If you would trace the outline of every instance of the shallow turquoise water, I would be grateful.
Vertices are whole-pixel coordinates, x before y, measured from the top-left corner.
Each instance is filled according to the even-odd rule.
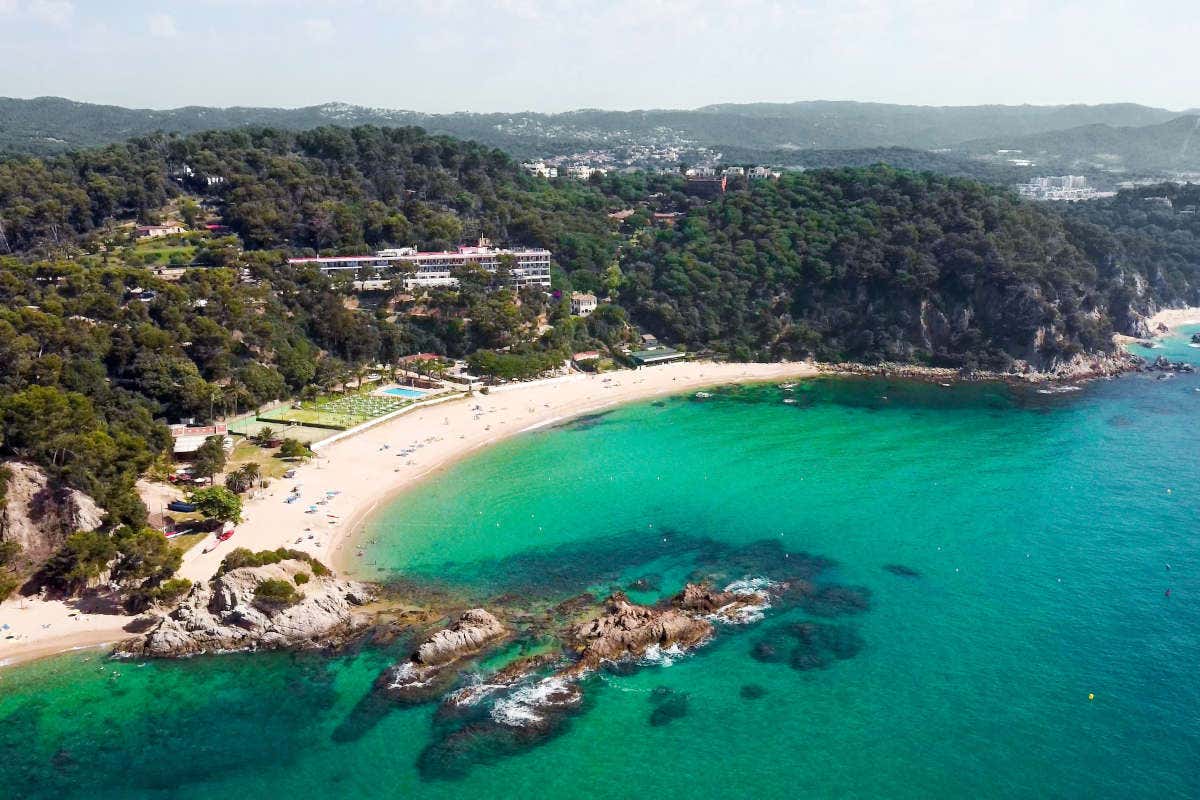
[[[487,598],[511,592],[561,596],[653,575],[669,593],[707,556],[735,558],[763,540],[837,561],[824,578],[871,591],[868,612],[826,620],[858,634],[864,646],[851,657],[805,672],[750,657],[755,645],[809,614],[794,608],[753,626],[723,628],[711,647],[671,664],[594,680],[585,711],[548,743],[470,767],[454,780],[416,766],[436,729],[433,706],[391,710],[364,700],[377,673],[404,650],[404,643],[336,658],[279,654],[206,658],[181,663],[115,664],[75,654],[0,673],[0,783],[5,797],[200,798],[278,794],[307,797],[765,797],[1010,798],[1043,797],[1179,798],[1200,796],[1200,390],[1200,378],[1135,376],[1056,396],[989,386],[942,386],[875,381],[810,381],[789,394],[772,387],[724,389],[707,402],[681,398],[633,407],[503,443],[399,499],[372,527],[361,569],[374,578],[402,574]],[[650,725],[657,686],[687,694],[686,714],[663,725]],[[1168,357],[1198,360],[1199,351],[1174,341]],[[762,699],[742,699],[747,683],[766,689]],[[920,572],[909,578],[884,570],[891,563]]]

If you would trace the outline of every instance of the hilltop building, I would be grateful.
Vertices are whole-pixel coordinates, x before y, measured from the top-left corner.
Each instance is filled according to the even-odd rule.
[[[138,226],[135,230],[135,238],[159,238],[183,233],[187,230],[178,223],[171,222],[161,225],[154,225]]]
[[[522,164],[523,169],[533,175],[546,178],[558,178],[558,166],[547,165],[545,162],[538,162],[530,162]]]
[[[573,292],[570,299],[571,313],[578,316],[585,317],[594,312],[598,304],[597,296],[593,294]]]
[[[724,175],[718,176],[704,176],[696,175],[687,177],[686,190],[689,194],[710,199],[718,197],[726,191],[728,178]]]
[[[1040,176],[1027,183],[1019,184],[1017,188],[1020,195],[1030,199],[1045,201],[1079,201],[1111,196],[1112,192],[1101,192],[1090,186],[1086,177],[1081,175],[1065,175],[1063,176]]]

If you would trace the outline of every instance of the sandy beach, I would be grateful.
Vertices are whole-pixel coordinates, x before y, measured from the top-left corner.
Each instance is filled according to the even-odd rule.
[[[1165,325],[1168,329],[1175,330],[1183,326],[1200,324],[1200,308],[1191,307],[1180,309],[1164,309],[1151,317],[1146,321],[1153,332],[1160,325]]]
[[[210,579],[227,553],[238,546],[261,551],[285,546],[308,551],[339,571],[353,562],[352,535],[367,517],[390,498],[468,454],[508,437],[617,405],[735,382],[772,381],[818,375],[817,366],[806,363],[761,364],[688,362],[594,375],[580,374],[491,388],[489,392],[422,407],[320,448],[315,458],[298,468],[294,479],[277,481],[248,500],[234,537],[205,553],[214,540],[210,537],[186,553],[180,575],[197,582]],[[66,603],[23,599],[0,603],[0,625],[9,625],[0,638],[0,666],[79,647],[117,641],[128,636],[122,629],[133,617],[81,613]],[[286,502],[298,486],[298,500]]]

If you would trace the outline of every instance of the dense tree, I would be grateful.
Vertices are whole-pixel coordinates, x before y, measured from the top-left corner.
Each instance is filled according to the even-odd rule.
[[[228,522],[239,522],[241,518],[242,504],[242,499],[225,487],[216,486],[202,489],[193,492],[190,498],[190,502],[196,505],[198,511],[206,517]]]

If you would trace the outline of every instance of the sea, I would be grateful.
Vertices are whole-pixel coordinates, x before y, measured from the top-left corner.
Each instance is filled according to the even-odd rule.
[[[706,398],[689,395],[635,404],[509,439],[415,487],[378,512],[362,535],[355,572],[398,593],[528,612],[531,620],[568,598],[624,591],[635,602],[656,603],[699,577],[741,587],[803,575],[819,599],[770,607],[738,624],[718,623],[712,640],[694,652],[664,652],[587,678],[584,701],[549,731],[527,736],[495,723],[501,715],[519,730],[519,697],[486,699],[464,719],[437,703],[398,705],[372,691],[377,675],[412,649],[409,635],[378,636],[336,653],[233,654],[174,661],[114,661],[91,649],[0,670],[0,797],[9,798],[594,798],[1200,798],[1200,375],[1147,373],[1091,383],[1077,390],[856,378],[807,380],[792,386],[718,386]],[[459,686],[486,687],[490,672],[513,656],[546,650],[547,640],[531,637],[468,664]],[[1200,362],[1188,339],[1189,328],[1146,355]]]

